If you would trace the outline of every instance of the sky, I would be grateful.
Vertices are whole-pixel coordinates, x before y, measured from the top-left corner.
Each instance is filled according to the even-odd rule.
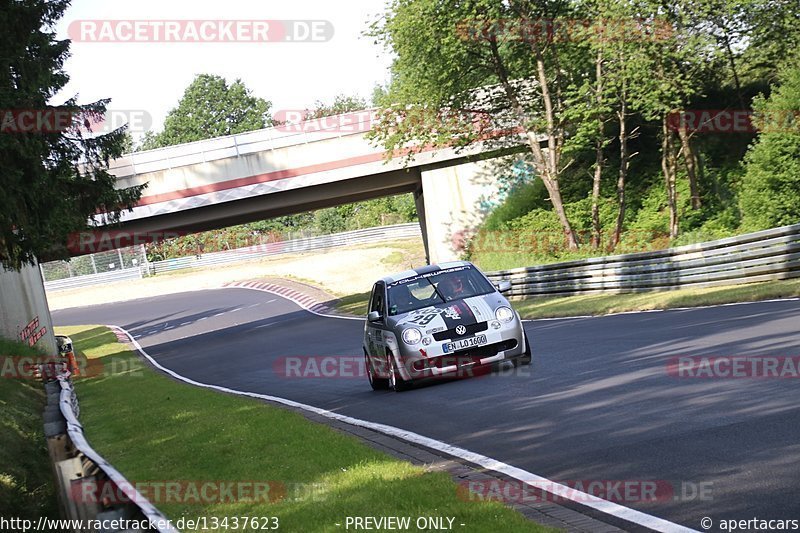
[[[334,35],[326,42],[81,42],[73,40],[70,57],[64,66],[71,81],[51,102],[56,105],[77,94],[80,104],[111,97],[109,109],[123,112],[147,113],[153,129],[160,130],[168,111],[176,106],[185,89],[197,74],[206,73],[221,75],[230,81],[240,77],[254,95],[272,102],[272,111],[306,109],[316,101],[331,102],[336,94],[358,95],[369,100],[375,85],[388,82],[389,54],[362,33],[384,10],[384,0],[216,0],[74,0],[56,29],[59,38],[67,38],[80,21],[123,20],[321,20],[330,23]],[[132,127],[133,138],[139,138],[142,132]]]

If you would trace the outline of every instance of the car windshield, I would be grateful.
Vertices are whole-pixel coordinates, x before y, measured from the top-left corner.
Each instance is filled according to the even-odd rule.
[[[412,277],[397,281],[388,286],[388,314],[392,316],[427,307],[456,300],[494,292],[495,288],[475,269],[468,266],[462,266]]]

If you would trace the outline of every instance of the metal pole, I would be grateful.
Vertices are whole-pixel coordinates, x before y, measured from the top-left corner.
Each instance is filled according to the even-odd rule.
[[[149,264],[146,252],[146,248],[144,244],[140,244],[141,256],[142,257],[141,262],[143,266],[140,270],[143,276],[145,273],[149,273]]]

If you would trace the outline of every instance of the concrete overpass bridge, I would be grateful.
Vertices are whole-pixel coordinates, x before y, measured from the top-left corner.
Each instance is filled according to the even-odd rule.
[[[425,150],[409,162],[398,156],[387,160],[383,148],[372,144],[366,138],[367,125],[352,124],[349,132],[341,132],[342,127],[311,132],[302,124],[295,127],[284,126],[131,154],[112,162],[110,170],[117,178],[119,188],[148,183],[143,196],[132,212],[123,212],[121,230],[127,234],[140,235],[164,232],[197,232],[379,197],[411,192],[415,199],[429,262],[439,262],[455,258],[454,236],[461,230],[477,223],[482,215],[481,204],[496,195],[496,176],[488,159],[499,155],[499,150],[480,142],[458,153],[452,149]]]

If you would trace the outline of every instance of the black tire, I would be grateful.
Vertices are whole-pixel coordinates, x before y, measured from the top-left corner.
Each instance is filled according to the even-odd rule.
[[[370,384],[373,390],[386,390],[390,388],[389,379],[385,378],[379,378],[374,375],[374,371],[370,360],[365,351],[365,363],[367,375]]]
[[[396,361],[393,355],[389,354],[388,357],[390,359],[389,366],[390,370],[389,387],[396,392],[402,392],[408,390],[411,386],[411,382],[403,379],[398,370]]]
[[[527,334],[523,333],[523,338],[525,342],[526,348],[524,353],[518,357],[514,359],[513,363],[515,367],[523,365],[527,365],[531,364],[532,358],[532,352],[530,343],[527,337]]]

